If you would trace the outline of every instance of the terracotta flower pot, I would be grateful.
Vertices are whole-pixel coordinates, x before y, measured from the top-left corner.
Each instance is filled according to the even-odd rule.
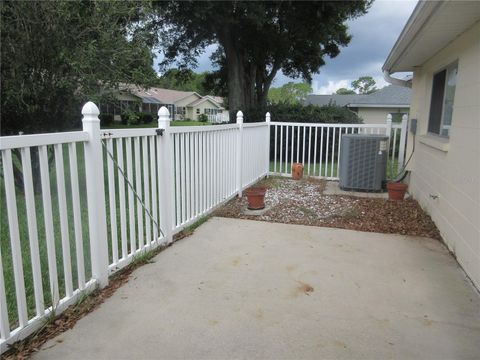
[[[248,204],[248,209],[253,210],[259,210],[264,208],[265,206],[264,200],[266,192],[266,188],[264,187],[250,187],[245,190],[245,195],[247,196]]]
[[[397,182],[388,182],[386,186],[388,192],[389,200],[403,200],[407,189],[408,185],[403,183]]]
[[[294,180],[298,180],[302,179],[303,175],[304,165],[301,163],[293,163],[292,166],[292,177]]]

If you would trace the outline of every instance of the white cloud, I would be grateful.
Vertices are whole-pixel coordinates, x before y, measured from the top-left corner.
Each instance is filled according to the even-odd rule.
[[[325,95],[329,95],[336,92],[339,88],[348,88],[350,83],[350,81],[346,80],[333,81],[329,80],[327,85],[322,86],[318,86],[318,82],[313,80],[312,85],[313,92],[314,94]]]

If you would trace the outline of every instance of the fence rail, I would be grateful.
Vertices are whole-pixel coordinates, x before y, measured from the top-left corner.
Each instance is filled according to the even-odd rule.
[[[404,160],[404,152],[406,141],[407,119],[406,114],[400,124],[392,124],[391,114],[389,115],[385,124],[343,124],[272,122],[270,127],[271,137],[270,158],[271,156],[270,175],[291,176],[291,165],[296,162],[305,164],[305,175],[333,180],[339,180],[338,167],[340,156],[342,135],[349,134],[370,134],[385,135],[389,137],[390,143],[388,158],[388,174],[394,178],[402,168]]]
[[[236,124],[183,127],[171,127],[167,108],[160,108],[158,115],[158,128],[100,130],[99,110],[92,102],[83,107],[83,131],[6,137],[0,139],[3,185],[0,189],[1,211],[0,272],[0,353],[6,350],[8,345],[27,336],[40,327],[48,314],[58,313],[77,300],[81,294],[106,285],[109,276],[130,263],[139,254],[163,244],[171,244],[173,235],[234,196],[241,195],[242,190],[268,174],[290,175],[292,162],[304,162],[307,175],[334,179],[338,178],[337,170],[342,134],[370,132],[389,135],[391,142],[389,158],[398,170],[403,164],[406,135],[406,118],[399,124],[392,124],[389,118],[385,124],[315,124],[271,122],[268,112],[264,123],[243,124],[243,114],[239,111]]]

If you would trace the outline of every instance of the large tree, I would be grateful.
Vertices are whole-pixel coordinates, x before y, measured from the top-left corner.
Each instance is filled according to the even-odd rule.
[[[354,90],[359,94],[370,94],[378,90],[376,86],[376,83],[372,76],[361,76],[356,80],[352,81],[351,85]]]
[[[88,99],[97,100],[102,88],[115,88],[121,83],[131,83],[139,85],[148,85],[155,80],[156,75],[152,67],[153,57],[150,49],[153,44],[151,34],[141,28],[147,4],[124,2],[80,1],[3,1],[1,7],[1,134],[16,134],[21,131],[26,133],[56,131],[72,128],[80,117],[81,103]]]
[[[218,50],[213,59],[219,66],[219,73],[224,75],[228,89],[228,98],[230,110],[248,109],[266,103],[268,91],[276,74],[281,70],[286,76],[297,77],[310,81],[313,73],[317,73],[325,62],[324,58],[338,56],[341,46],[346,46],[351,39],[345,21],[366,13],[371,1],[331,1],[317,2],[277,1],[255,2],[245,1],[223,2],[172,1],[156,3],[158,10],[156,22],[160,30],[160,37],[164,52],[164,59],[161,65],[168,66],[174,61],[185,67],[196,65],[196,59],[207,45],[218,44]]]
[[[310,84],[306,83],[299,83],[289,82],[277,88],[270,88],[268,95],[268,101],[273,104],[283,103],[288,104],[303,104],[306,99],[307,95],[312,92],[312,88]]]

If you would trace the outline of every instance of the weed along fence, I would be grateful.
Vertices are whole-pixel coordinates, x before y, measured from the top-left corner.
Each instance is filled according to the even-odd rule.
[[[2,137],[0,143],[2,181],[0,187],[1,202],[0,277],[0,351],[5,351],[10,343],[26,337],[41,326],[49,315],[58,314],[84,294],[108,284],[109,276],[127,265],[144,252],[172,242],[173,235],[241,192],[267,174],[290,175],[292,162],[304,162],[307,175],[336,179],[341,137],[343,133],[372,131],[391,135],[391,160],[399,167],[403,164],[406,132],[406,118],[401,125],[392,125],[391,119],[383,125],[341,124],[307,124],[271,122],[268,112],[264,123],[243,123],[243,114],[238,112],[235,124],[182,127],[170,127],[168,109],[160,108],[158,115],[158,128],[100,130],[98,106],[90,102],[83,107],[83,131]]]

